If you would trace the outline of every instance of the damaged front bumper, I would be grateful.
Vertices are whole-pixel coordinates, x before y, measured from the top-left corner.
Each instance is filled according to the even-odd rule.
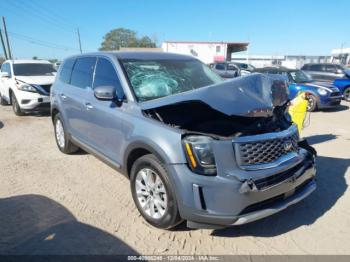
[[[217,176],[213,177],[204,176],[192,173],[186,165],[169,165],[170,171],[179,191],[177,195],[179,208],[181,217],[187,220],[188,226],[194,228],[219,228],[231,225],[239,225],[251,222],[268,216],[278,212],[304,199],[316,189],[315,174],[316,176],[315,158],[313,154],[302,148],[300,150],[300,157],[282,163],[277,167],[261,170],[249,171],[241,169],[236,163],[233,150],[231,155],[227,153],[230,145],[223,142],[220,145],[222,154],[217,164],[218,170]]]

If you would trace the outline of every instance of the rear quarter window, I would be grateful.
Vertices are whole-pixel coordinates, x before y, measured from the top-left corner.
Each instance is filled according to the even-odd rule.
[[[321,71],[319,72],[325,71],[324,66],[319,64],[315,64],[317,65],[313,65],[309,66],[309,70],[312,71]]]
[[[63,63],[62,68],[60,72],[59,78],[62,82],[67,83],[68,83],[69,85],[72,72],[73,67],[75,62],[75,59],[68,59]]]

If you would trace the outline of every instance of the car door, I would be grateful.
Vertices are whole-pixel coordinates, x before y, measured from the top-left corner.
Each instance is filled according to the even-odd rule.
[[[214,70],[215,72],[221,76],[221,77],[226,78],[226,68],[224,63],[217,63],[216,65],[215,63]]]
[[[122,163],[121,154],[121,148],[122,141],[125,141],[123,124],[128,116],[123,112],[126,105],[126,103],[119,103],[115,101],[108,101],[98,100],[94,95],[93,89],[100,86],[113,86],[117,91],[117,95],[121,101],[124,99],[124,92],[119,79],[116,69],[113,64],[112,61],[107,58],[99,57],[97,61],[95,70],[93,88],[88,91],[87,103],[90,105],[90,109],[87,111],[88,133],[90,145],[101,154],[118,164]]]
[[[89,57],[81,57],[76,59],[72,72],[70,79],[70,84],[65,87],[60,95],[63,105],[64,103],[65,113],[70,132],[73,136],[81,142],[85,144],[89,144],[88,133],[89,130],[88,125],[88,116],[89,106],[87,102],[88,98],[89,90],[92,88],[93,74],[96,62],[96,57]]]
[[[325,69],[324,80],[328,81],[332,81],[336,79],[337,77],[337,70],[336,65],[331,64],[327,64],[326,66],[325,64]]]
[[[308,73],[311,75],[314,80],[317,80],[324,81],[326,77],[325,74],[326,74],[325,70],[325,66],[321,64],[313,64],[315,65],[310,65]]]
[[[10,63],[4,63],[1,67],[1,72],[5,72],[8,73],[8,77],[1,77],[0,80],[0,92],[3,97],[8,101],[10,101],[9,93],[9,89],[14,85],[14,81]]]

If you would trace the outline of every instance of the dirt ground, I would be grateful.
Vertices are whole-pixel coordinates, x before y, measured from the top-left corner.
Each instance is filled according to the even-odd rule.
[[[318,151],[318,188],[311,196],[302,202],[276,215],[247,225],[219,230],[189,230],[184,225],[173,231],[159,230],[150,226],[140,217],[131,197],[128,180],[94,157],[84,152],[70,156],[60,153],[55,144],[51,119],[47,116],[35,116],[15,117],[10,106],[0,107],[0,254],[8,253],[25,254],[215,254],[350,254],[350,194],[348,187],[350,176],[350,103],[345,103],[337,110],[311,113],[310,124],[302,133]]]

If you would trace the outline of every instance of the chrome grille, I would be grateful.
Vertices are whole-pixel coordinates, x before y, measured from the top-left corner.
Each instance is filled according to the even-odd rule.
[[[296,129],[293,125],[293,129],[285,130],[289,132],[281,132],[276,135],[273,133],[264,135],[260,135],[247,137],[238,138],[237,141],[234,141],[235,152],[237,161],[240,166],[245,166],[265,164],[273,163],[282,157],[292,152],[298,152],[298,134]]]

